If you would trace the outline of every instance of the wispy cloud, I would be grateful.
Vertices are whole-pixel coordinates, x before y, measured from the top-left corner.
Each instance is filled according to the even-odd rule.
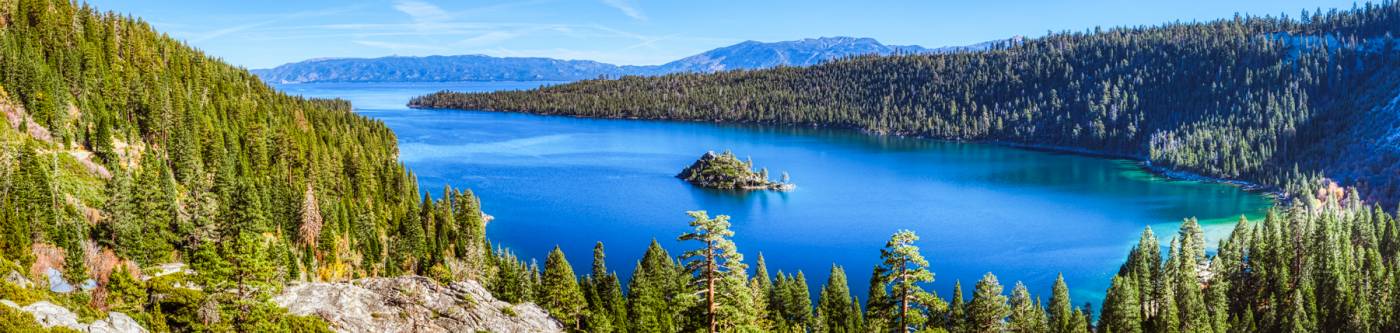
[[[240,32],[274,23],[277,21],[275,20],[270,20],[268,21],[264,21],[224,28],[219,29],[199,34],[195,37],[188,40],[191,42],[201,42],[213,39],[234,33]]]
[[[337,54],[298,53],[298,56],[380,56],[390,54],[410,56],[440,54],[476,54],[593,60],[621,64],[659,64],[696,51],[683,46],[696,43],[706,45],[730,41],[704,37],[637,31],[603,23],[607,21],[557,19],[550,15],[533,15],[549,12],[558,0],[507,0],[465,8],[440,0],[394,0],[386,2],[372,2],[293,13],[282,12],[236,15],[224,18],[235,22],[224,26],[211,26],[201,22],[178,22],[177,30],[189,31],[180,34],[190,42],[205,43],[245,42],[269,45],[292,45],[328,43]],[[649,19],[638,5],[640,0],[598,0],[608,7],[598,7],[597,1],[580,4],[606,10],[604,14],[614,16],[610,21],[624,25],[631,20],[643,21]],[[530,15],[516,15],[517,11]]]
[[[464,46],[474,46],[489,45],[498,43],[524,35],[524,33],[520,32],[496,31],[491,31],[483,34],[465,39],[458,43]]]
[[[647,20],[646,15],[633,4],[631,0],[602,0],[602,3],[608,6],[618,9],[625,15],[637,20],[643,21]]]
[[[355,10],[364,6],[362,5],[356,5],[322,9],[282,14],[270,17],[256,22],[222,28],[200,33],[191,33],[192,37],[188,40],[195,43],[207,41],[231,34],[243,32],[267,26],[284,21],[314,17],[331,16]]]
[[[394,9],[408,15],[415,24],[422,28],[430,28],[434,25],[449,21],[451,17],[448,12],[437,6],[426,2],[414,0],[399,0],[393,6]]]

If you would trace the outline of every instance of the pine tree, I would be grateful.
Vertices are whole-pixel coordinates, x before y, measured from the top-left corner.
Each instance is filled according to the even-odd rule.
[[[867,296],[865,326],[868,331],[875,332],[888,332],[894,330],[896,321],[894,317],[893,303],[887,294],[884,277],[887,273],[882,265],[876,265],[872,270]]]
[[[820,319],[816,326],[822,327],[821,331],[831,333],[852,333],[859,332],[857,321],[860,314],[851,312],[853,302],[844,270],[839,266],[833,265],[827,282],[820,292],[817,312]]]
[[[919,252],[918,247],[912,244],[919,239],[912,231],[900,230],[894,234],[881,251],[885,274],[881,276],[882,281],[889,285],[893,299],[898,305],[896,319],[897,327],[902,327],[902,330],[914,330],[923,324],[926,318],[918,309],[927,306],[936,298],[922,289],[919,283],[933,282],[934,278],[933,273],[927,270],[928,262]]]
[[[457,256],[471,262],[481,261],[480,257],[485,254],[486,233],[485,232],[486,222],[481,211],[479,198],[469,189],[454,194],[451,201],[453,216],[459,235],[456,239]]]
[[[1068,288],[1062,273],[1058,275],[1053,287],[1048,312],[1048,316],[1050,332],[1055,333],[1064,333],[1079,332],[1081,328],[1074,323],[1072,303],[1070,299]]]
[[[115,149],[113,143],[111,123],[106,117],[99,117],[95,127],[94,137],[91,139],[92,143],[91,148],[97,158],[104,164],[110,166],[114,166],[117,158]]]
[[[1049,332],[1045,310],[1040,305],[1038,301],[1033,300],[1028,290],[1022,283],[1018,282],[1013,289],[1010,301],[1010,309],[1007,329],[1014,332]]]
[[[259,318],[254,316],[254,310],[268,300],[277,281],[278,269],[270,254],[270,240],[254,232],[244,231],[237,233],[233,241],[223,244],[222,255],[230,260],[228,280],[232,283],[232,303],[236,305],[236,314],[233,324],[243,330],[259,325]]]
[[[1003,289],[993,274],[988,273],[977,283],[975,292],[971,301],[968,306],[969,332],[986,333],[1000,332],[1003,328],[1005,318],[1011,313],[1007,303],[1007,298],[1003,293]]]
[[[587,302],[575,276],[572,268],[561,249],[557,245],[547,258],[541,285],[540,306],[549,312],[551,316],[560,320],[568,327],[578,329],[582,328],[583,317],[586,313]]]
[[[773,320],[774,314],[772,300],[772,281],[766,266],[766,261],[762,253],[759,253],[755,265],[755,275],[750,278],[749,286],[754,302],[755,316],[757,320],[757,325],[760,330],[767,331],[772,331],[775,329]]]
[[[812,312],[813,308],[811,303],[810,286],[805,278],[805,274],[799,270],[785,285],[786,293],[789,297],[784,300],[785,306],[784,306],[787,322],[799,332],[809,330],[812,325]]]
[[[948,323],[946,330],[952,332],[963,332],[967,326],[967,312],[963,292],[961,285],[960,280],[955,280],[950,309],[949,314]]]
[[[682,317],[695,302],[694,295],[695,291],[691,286],[691,277],[671,258],[669,254],[657,241],[653,240],[634,271],[628,285],[628,313],[631,332],[678,332],[683,328],[685,323]]]
[[[593,280],[592,276],[586,276],[579,285],[583,291],[587,306],[586,315],[582,321],[581,331],[610,333],[615,331],[612,320],[599,295],[595,286],[598,282]]]
[[[127,254],[146,264],[164,263],[170,256],[173,249],[172,243],[174,236],[170,230],[176,219],[176,196],[173,179],[163,161],[153,153],[147,153],[142,159],[138,175],[129,197],[133,200],[132,207],[138,212],[129,227],[115,229],[126,232],[118,235],[119,249],[131,249]],[[240,197],[241,199],[260,201],[255,203],[249,201],[235,202],[233,208],[253,210],[258,214],[264,214],[260,196]],[[256,220],[260,221],[264,218],[260,215]],[[250,184],[245,184],[245,188],[251,188]]]
[[[1213,332],[1210,316],[1201,290],[1198,269],[1205,259],[1202,231],[1194,219],[1188,219],[1183,223],[1179,238],[1182,243],[1175,256],[1181,256],[1176,262],[1178,266],[1174,270],[1178,275],[1172,280],[1175,282],[1177,307],[1180,311],[1182,332],[1200,332],[1204,333]]]
[[[587,329],[592,332],[599,332],[625,329],[625,324],[627,319],[625,298],[622,293],[620,282],[616,274],[608,270],[606,266],[604,248],[602,242],[598,242],[594,247],[592,272],[589,279],[591,282],[587,290],[595,297],[590,299],[588,315],[589,324]],[[607,329],[599,327],[605,325]]]
[[[1180,266],[1179,262],[1182,258],[1178,241],[1174,238],[1170,243],[1169,255],[1159,280],[1149,281],[1154,290],[1147,302],[1150,306],[1157,306],[1157,312],[1151,316],[1143,316],[1148,319],[1151,332],[1158,333],[1178,333],[1182,327],[1179,307],[1181,303],[1176,295],[1179,289],[1178,285],[1180,278],[1180,274],[1175,274]]]
[[[695,230],[678,237],[683,241],[695,241],[701,243],[701,248],[685,252],[681,257],[685,264],[687,273],[696,277],[696,281],[706,298],[706,313],[709,332],[718,332],[721,328],[722,311],[728,316],[723,328],[728,329],[753,326],[752,309],[743,308],[744,304],[732,304],[749,302],[751,295],[746,285],[746,278],[747,265],[742,263],[743,258],[732,241],[733,233],[729,228],[729,215],[719,215],[711,219],[705,211],[691,211],[686,213],[692,218],[690,225]],[[731,304],[722,304],[724,299],[732,300]]]
[[[1140,314],[1142,306],[1138,298],[1139,293],[1131,279],[1120,276],[1115,276],[1111,283],[1103,304],[1103,313],[1099,322],[1099,330],[1118,333],[1143,333]],[[1093,313],[1085,311],[1086,315]]]

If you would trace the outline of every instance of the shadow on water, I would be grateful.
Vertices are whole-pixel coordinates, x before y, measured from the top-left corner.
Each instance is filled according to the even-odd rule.
[[[689,193],[693,201],[697,203],[699,207],[729,208],[744,211],[755,210],[759,212],[766,211],[770,205],[785,204],[789,199],[791,192],[779,191],[766,191],[730,190],[705,188],[693,185],[677,178],[677,181],[689,188]],[[733,214],[725,212],[717,211],[712,214]]]

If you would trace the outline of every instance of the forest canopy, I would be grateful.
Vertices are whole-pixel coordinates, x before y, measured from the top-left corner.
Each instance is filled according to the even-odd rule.
[[[1394,36],[1400,26],[1400,5],[1388,1],[1361,5],[1348,10],[1306,11],[1296,16],[1238,16],[1221,20],[1050,33],[1044,37],[1006,40],[985,51],[852,58],[811,67],[588,80],[521,91],[462,93],[445,91],[412,99],[412,107],[472,109],[613,118],[671,119],[846,128],[878,134],[999,142],[1092,151],[1144,160],[1153,165],[1213,177],[1249,181],[1297,194],[1324,177],[1361,188],[1364,199],[1391,205],[1400,201],[1400,117],[1395,114],[1400,54]]]

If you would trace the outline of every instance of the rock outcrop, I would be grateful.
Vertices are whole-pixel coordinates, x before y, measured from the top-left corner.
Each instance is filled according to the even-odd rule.
[[[0,304],[18,309],[34,316],[36,322],[47,328],[58,327],[64,327],[81,332],[92,333],[144,333],[148,331],[132,318],[120,312],[109,312],[107,319],[100,319],[90,323],[80,323],[78,316],[67,308],[45,301],[39,301],[26,306],[21,306],[9,300],[0,300]]]
[[[298,315],[315,315],[324,319],[339,332],[447,332],[458,333],[481,332],[563,332],[562,326],[538,306],[531,304],[513,305],[497,300],[477,282],[468,280],[443,285],[424,277],[399,277],[395,278],[366,278],[347,283],[306,283],[289,286],[272,301]]]
[[[732,153],[727,151],[721,154],[717,154],[713,151],[708,151],[692,164],[676,176],[677,177],[698,186],[710,188],[732,190],[772,190],[783,191],[792,190],[795,186],[787,181],[787,176],[784,172],[781,182],[769,181],[767,168],[755,172],[751,161],[741,161]]]

